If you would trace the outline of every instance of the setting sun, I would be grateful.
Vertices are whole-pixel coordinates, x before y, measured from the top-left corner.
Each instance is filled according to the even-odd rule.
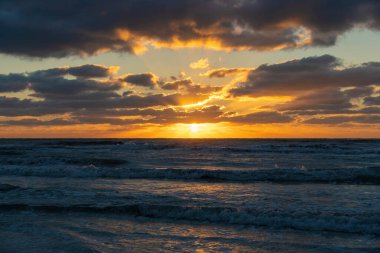
[[[193,133],[198,133],[200,130],[200,125],[198,124],[191,124],[190,127],[190,131]]]

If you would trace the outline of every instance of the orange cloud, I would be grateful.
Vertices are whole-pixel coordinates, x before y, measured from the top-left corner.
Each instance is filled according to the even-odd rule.
[[[219,69],[214,69],[210,70],[205,73],[201,74],[201,76],[205,76],[211,78],[220,78],[239,75],[244,75],[248,73],[250,71],[254,69],[250,68],[221,68]]]
[[[190,68],[195,69],[204,69],[209,67],[209,63],[208,58],[202,58],[197,61],[193,62],[189,65]]]

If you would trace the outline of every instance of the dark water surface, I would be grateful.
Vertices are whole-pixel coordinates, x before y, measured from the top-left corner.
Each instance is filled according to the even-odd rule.
[[[325,140],[217,139],[213,140],[183,139],[133,140],[129,139],[33,140],[12,140],[2,139],[0,143],[0,252],[380,252],[380,140]]]

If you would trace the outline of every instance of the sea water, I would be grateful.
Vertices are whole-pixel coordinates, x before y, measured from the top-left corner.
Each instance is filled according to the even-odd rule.
[[[348,139],[341,140],[233,139],[88,139],[72,140],[68,139],[12,140],[2,139],[0,143],[0,252],[380,252],[380,140],[362,140]]]

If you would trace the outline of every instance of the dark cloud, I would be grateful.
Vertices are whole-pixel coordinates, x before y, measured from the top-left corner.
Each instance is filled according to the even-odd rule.
[[[203,101],[209,97],[206,95],[187,95],[175,93],[175,94],[166,95],[162,94],[157,94],[142,96],[135,95],[131,95],[124,97],[118,102],[121,107],[138,108],[142,108],[158,106],[177,106],[197,103]]]
[[[106,67],[98,65],[84,65],[82,66],[74,67],[54,68],[46,70],[41,70],[25,74],[16,74],[0,75],[0,92],[21,91],[27,88],[34,92],[33,96],[36,97],[46,99],[58,99],[62,98],[67,99],[81,98],[85,99],[95,95],[100,99],[104,97],[102,94],[114,96],[118,94],[114,93],[123,87],[122,83],[117,80],[89,79],[90,78],[94,78],[109,77],[118,68],[114,67]],[[64,78],[67,73],[77,78]]]
[[[168,95],[158,94],[141,96],[133,95],[122,96],[114,93],[101,92],[77,96],[72,96],[68,94],[61,96],[48,97],[42,101],[34,101],[29,99],[23,100],[15,98],[0,97],[0,116],[38,116],[54,114],[70,113],[74,114],[83,111],[89,114],[93,111],[112,109],[139,108],[177,106],[189,104],[198,103],[208,98],[208,95],[186,95],[177,93]]]
[[[310,92],[306,94],[302,94],[296,97],[292,100],[288,102],[271,106],[267,106],[262,108],[269,108],[284,112],[293,115],[301,115],[346,114],[378,114],[380,109],[380,108],[370,107],[363,107],[367,105],[365,103],[375,91],[373,87],[369,86],[360,87],[345,89],[327,88]],[[361,101],[365,101],[362,105]]]
[[[37,71],[25,74],[14,74],[0,75],[0,92],[18,92],[29,88],[37,93],[33,94],[37,97],[48,98],[49,96],[52,98],[57,98],[69,95],[75,96],[79,94],[86,95],[96,92],[115,91],[121,89],[121,83],[117,82],[93,80],[88,78],[102,78],[109,77],[117,71],[118,67],[107,67],[99,65],[81,65],[83,66],[71,67],[55,68]],[[63,77],[66,75],[71,75],[77,77],[73,79],[67,79]]]
[[[362,115],[358,116],[332,116],[328,117],[312,118],[304,121],[304,123],[311,124],[336,124],[351,123],[372,124],[380,124],[380,115]]]
[[[138,124],[162,124],[185,123],[213,123],[218,122],[218,117],[224,114],[219,106],[207,106],[202,108],[189,111],[180,110],[176,110],[172,108],[160,109],[123,109],[117,110],[113,109],[109,110],[85,111],[78,111],[72,114],[71,119],[65,119],[57,118],[53,120],[26,119],[20,120],[9,120],[0,122],[0,125],[10,125],[31,126],[44,125],[42,126],[51,125],[66,125],[89,124],[108,124],[115,125]],[[124,119],[118,118],[121,117],[136,116],[138,118]]]
[[[72,67],[67,69],[67,73],[74,76],[78,77],[87,78],[99,78],[111,76],[111,75],[116,73],[119,68],[114,66],[108,67],[100,65],[92,65],[86,64],[88,65],[84,65],[76,67]]]
[[[154,88],[156,85],[157,87],[158,79],[153,73],[143,73],[141,74],[134,74],[128,75],[125,77],[121,79],[124,81],[130,83],[137,86],[141,86],[150,88]]]
[[[0,97],[0,116],[38,116],[56,114],[74,114],[84,110],[88,112],[96,110],[111,110],[127,108],[138,108],[157,107],[176,106],[197,103],[209,98],[205,88],[191,85],[191,88],[198,89],[191,94],[189,92],[185,93],[160,94],[157,90],[152,94],[144,94],[136,95],[130,91],[126,91],[120,77],[110,78],[116,67],[106,67],[98,65],[82,65],[84,66],[73,67],[55,68],[37,71],[25,74],[16,74],[0,75],[0,92],[17,92],[29,88],[29,99],[22,99],[14,97],[8,97],[4,96]],[[123,78],[131,81],[130,78],[137,82],[141,76],[145,76],[146,74],[139,75],[130,75]],[[74,77],[66,78],[67,73]]]
[[[208,94],[221,91],[222,89],[222,87],[215,86],[199,85],[192,85],[187,87],[187,91],[191,94]]]
[[[55,68],[46,70],[33,72],[25,75],[17,74],[2,75],[0,84],[4,91],[20,91],[27,88],[32,92],[29,99],[22,99],[14,97],[0,97],[0,116],[39,116],[55,114],[73,114],[83,111],[89,112],[100,110],[112,110],[130,108],[164,107],[171,106],[177,106],[196,103],[200,102],[208,98],[208,94],[199,92],[183,94],[179,93],[165,94],[146,94],[136,95],[132,92],[123,90],[123,86],[119,79],[88,79],[83,77],[94,77],[96,74],[86,75],[81,72],[81,77],[66,79],[61,72],[61,68]],[[73,67],[65,69],[81,69]]]
[[[352,88],[342,91],[343,94],[350,97],[365,97],[370,96],[375,92],[373,87],[369,86],[364,86],[366,87],[360,87]]]
[[[23,99],[6,97],[2,96],[4,97],[0,97],[0,116],[12,117],[15,116],[40,116],[52,114],[58,114],[72,111],[68,108],[61,107],[45,101],[33,101],[29,99]]]
[[[154,109],[145,109],[143,110],[139,109],[119,111],[116,114],[111,112],[107,114],[107,113],[89,116],[90,115],[83,115],[76,118],[78,120],[87,123],[91,122],[115,124],[144,124],[148,123],[153,124],[163,124],[186,123],[213,123],[224,122],[246,124],[264,124],[287,123],[292,122],[293,118],[290,116],[272,111],[257,112],[245,115],[233,115],[233,112],[225,112],[218,106],[214,105],[212,106],[207,106],[199,109],[195,109],[190,111],[176,110],[170,108],[158,110]],[[140,116],[143,118],[137,119],[131,119],[121,120],[117,118],[106,118],[105,115],[112,116]]]
[[[203,94],[207,94],[221,91],[223,87],[215,86],[202,85],[193,83],[193,81],[189,78],[185,79],[175,80],[171,82],[167,82],[162,84],[161,88],[165,90],[173,90],[185,92],[191,94],[198,94],[196,95]]]
[[[192,86],[193,84],[192,80],[189,77],[188,79],[176,80],[169,82],[163,83],[162,88],[162,89],[167,90],[178,90],[182,87],[186,88],[187,87]]]
[[[232,96],[249,96],[253,97],[266,96],[276,96],[283,95],[292,96],[302,94],[307,92],[330,88],[349,87],[363,87],[371,85],[380,85],[380,64],[374,63],[368,63],[358,66],[343,68],[340,60],[330,55],[324,55],[317,57],[310,57],[278,64],[268,65],[262,65],[248,73],[247,81],[240,83],[237,88],[233,88],[230,92]]]
[[[376,114],[380,115],[380,107],[372,106],[368,107],[367,107],[357,111],[358,113],[365,114]]]
[[[37,78],[31,78],[31,82],[30,89],[36,92],[34,95],[35,97],[53,99],[58,99],[62,98],[65,99],[71,96],[70,99],[73,99],[77,97],[85,99],[89,98],[95,94],[104,96],[100,94],[106,94],[117,95],[112,92],[118,91],[122,87],[121,84],[112,82],[104,82],[91,80],[77,79],[51,78]]]
[[[195,109],[190,111],[176,110],[170,108],[161,110],[140,110],[140,112],[136,111],[131,111],[127,112],[127,116],[129,113],[136,114],[142,115],[151,116],[152,118],[142,121],[144,122],[158,124],[162,124],[185,123],[214,123],[218,122],[218,117],[223,116],[223,112],[219,106],[208,106],[199,109]]]
[[[108,66],[90,64],[86,64],[86,65],[71,67],[54,68],[46,70],[36,71],[32,73],[33,76],[38,77],[58,77],[66,75],[70,75],[74,76],[78,78],[101,78],[110,77],[118,71],[119,67],[114,66],[106,67]]]
[[[7,75],[0,75],[0,93],[9,92],[16,92],[21,91],[27,88],[28,84],[28,82],[26,76],[22,74],[9,74]]]
[[[261,112],[258,112],[245,115],[232,116],[223,118],[222,121],[245,124],[263,124],[282,123],[288,123],[293,121],[293,119],[291,116],[283,114],[278,112],[272,111],[265,111]]]
[[[245,115],[236,115],[232,112],[225,113],[219,106],[214,105],[188,111],[180,110],[176,110],[171,108],[161,109],[140,109],[118,110],[110,110],[90,111],[86,112],[80,111],[72,115],[70,119],[62,118],[56,118],[52,120],[27,119],[15,120],[10,120],[0,121],[0,125],[29,126],[52,126],[67,125],[90,124],[100,124],[119,125],[123,126],[133,124],[168,124],[183,123],[187,124],[192,123],[216,123],[223,122],[245,124],[265,124],[288,123],[294,121],[291,117],[286,115],[271,111],[253,113]],[[132,118],[122,119],[121,116],[125,117],[132,116],[138,116]]]
[[[60,2],[45,0],[30,1],[26,0],[1,0],[0,5],[0,31],[5,35],[0,37],[0,52],[9,54],[39,57],[63,57],[69,55],[83,55],[112,50],[134,52],[141,50],[145,43],[157,43],[161,46],[179,46],[196,45],[224,49],[249,50],[266,50],[312,46],[332,46],[340,35],[358,26],[378,30],[380,26],[380,2],[376,0],[306,0],[302,1],[286,0],[180,0],[115,0],[111,3],[102,0],[82,1],[71,0]]]
[[[286,111],[286,114],[299,116],[303,117],[304,116],[312,116],[323,115],[323,117],[325,117],[329,115],[379,115],[380,113],[380,107],[366,107],[362,109],[356,109],[358,108],[352,109],[339,109],[339,106],[337,109],[321,110],[302,110],[290,111]]]
[[[73,125],[77,124],[76,122],[69,120],[62,119],[58,118],[55,118],[57,119],[43,121],[45,120],[32,119],[12,120],[4,121],[0,121],[0,126],[62,126]]]
[[[364,104],[369,105],[379,105],[380,107],[380,96],[377,96],[373,97],[366,97],[364,100]]]
[[[305,95],[302,95],[289,102],[275,106],[274,108],[281,111],[301,111],[303,112],[308,111],[312,111],[322,113],[326,113],[332,111],[337,112],[350,109],[354,106],[351,102],[352,97],[338,90],[332,89],[325,89]]]

